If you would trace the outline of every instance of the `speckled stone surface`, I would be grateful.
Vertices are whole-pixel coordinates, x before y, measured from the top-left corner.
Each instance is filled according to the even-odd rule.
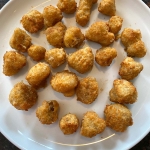
[[[150,150],[150,132],[145,138],[132,148],[129,150]],[[0,133],[0,150],[21,150],[19,149],[10,142]],[[8,0],[0,0],[0,9],[2,8],[4,4],[8,2]],[[144,0],[142,1],[150,7],[150,0]]]

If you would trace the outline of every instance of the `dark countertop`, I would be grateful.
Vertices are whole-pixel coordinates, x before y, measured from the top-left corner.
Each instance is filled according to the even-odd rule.
[[[129,150],[150,150],[150,133],[148,133],[145,138],[132,148]],[[10,142],[0,133],[0,150],[21,150],[19,149]],[[4,4],[8,2],[8,0],[0,0],[0,9],[2,8]],[[150,8],[150,0],[143,0],[144,4],[145,2]]]

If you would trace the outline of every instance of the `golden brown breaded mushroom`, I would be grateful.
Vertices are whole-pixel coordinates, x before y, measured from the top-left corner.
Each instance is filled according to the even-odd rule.
[[[98,7],[98,11],[105,15],[109,16],[113,16],[117,13],[116,12],[115,0],[101,0],[101,1]]]
[[[84,78],[80,80],[76,89],[77,100],[80,101],[85,104],[90,104],[95,101],[95,100],[97,97],[99,93],[99,90],[98,83],[94,77],[87,77],[85,78]]]
[[[22,83],[24,82],[20,82],[16,84],[15,85],[10,92],[9,96],[9,100],[12,105],[17,109],[19,110],[23,110],[27,111],[30,108],[37,102],[38,96],[36,91],[32,86]]]
[[[85,113],[83,119],[82,118],[81,132],[80,130],[81,135],[87,137],[91,138],[97,135],[98,134],[102,133],[105,129],[106,125],[105,121],[98,116],[98,114],[97,114],[93,111],[89,111]]]
[[[86,30],[85,36],[87,40],[92,40],[90,41],[96,42],[104,46],[107,46],[114,42],[115,37],[113,33],[109,32],[109,26],[107,22],[99,21],[100,22],[96,22],[91,25],[87,31]]]
[[[55,100],[48,101],[44,100],[42,103],[42,105],[38,107],[36,111],[36,115],[41,123],[43,124],[47,124],[48,125],[53,123],[57,121],[58,117],[59,103]]]
[[[132,115],[129,109],[123,105],[119,104],[113,104],[109,105],[106,105],[104,112],[106,121],[106,125],[114,130],[118,132],[123,132],[129,127],[127,126],[131,126],[133,124]]]
[[[70,27],[66,30],[64,38],[64,43],[66,47],[72,47],[70,48],[76,47],[76,48],[80,46],[83,42],[85,39],[84,35],[81,31],[80,28],[76,27]]]
[[[62,117],[59,123],[59,126],[62,132],[66,135],[73,134],[78,129],[79,125],[79,120],[76,115],[70,113]]]
[[[8,51],[4,54],[3,58],[4,62],[3,67],[3,72],[6,76],[10,76],[14,75],[20,71],[26,64],[26,57],[24,55],[14,51]]]
[[[54,26],[47,28],[46,32],[46,36],[47,40],[49,43],[50,44],[55,47],[62,48],[60,47],[64,47],[64,37],[66,29],[66,26],[61,22],[59,22],[54,25]]]
[[[62,14],[61,10],[60,9],[55,7],[51,5],[46,7],[45,7],[43,11],[44,23],[45,27],[47,28],[55,25],[56,23],[61,21],[63,17]]]
[[[75,1],[76,0],[59,0],[57,4],[57,7],[63,12],[67,14],[72,14],[76,11],[77,5]]]
[[[49,65],[45,63],[40,63],[42,62],[38,63],[29,70],[26,76],[26,80],[27,80],[29,84],[36,88],[44,87],[46,83],[46,80],[49,76],[51,71]]]
[[[31,45],[28,50],[28,55],[35,61],[39,61],[43,59],[44,59],[45,54],[46,50],[44,47],[37,45]]]
[[[42,29],[44,26],[44,20],[43,16],[39,11],[35,10],[31,10],[31,11],[24,15],[22,18],[21,22],[25,30],[31,33],[35,33]]]
[[[80,73],[82,73],[82,74],[87,72],[91,70],[93,66],[94,60],[94,56],[90,47],[86,47],[82,49],[80,49],[77,51],[71,54],[69,54],[68,59],[68,65]]]
[[[114,102],[125,104],[134,104],[132,103],[136,102],[138,93],[137,92],[136,87],[130,82],[126,80],[122,79],[118,79],[114,80],[113,84],[113,88],[110,90],[109,95],[111,101]]]
[[[109,47],[104,47],[100,48],[100,49],[96,51],[95,59],[97,63],[101,66],[108,66],[112,63],[113,59],[117,56],[117,52],[116,49]]]
[[[90,19],[91,9],[94,3],[97,3],[97,0],[80,0],[79,3],[79,5],[77,9],[76,16],[76,21],[79,25],[84,26],[88,23],[89,19]]]
[[[20,52],[27,52],[27,51],[31,44],[31,37],[23,30],[19,28],[16,28],[14,31],[14,32],[11,38],[9,43],[11,47]]]
[[[126,57],[128,58],[125,58],[121,64],[121,66],[119,70],[119,75],[120,75],[122,79],[131,80],[138,76],[138,75],[143,69],[143,65],[141,63],[134,61],[134,59],[130,57]]]

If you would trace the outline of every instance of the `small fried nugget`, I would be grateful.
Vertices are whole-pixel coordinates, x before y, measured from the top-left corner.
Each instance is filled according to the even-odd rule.
[[[36,10],[32,10],[23,16],[21,22],[23,26],[23,28],[27,31],[31,33],[35,33],[42,29],[44,26],[44,20],[43,15],[38,11]]]
[[[59,126],[61,130],[65,135],[69,135],[75,133],[79,126],[79,120],[76,115],[70,113],[62,117],[59,123]]]
[[[80,80],[76,89],[77,100],[80,101],[85,104],[90,104],[94,102],[97,97],[99,93],[99,90],[98,83],[94,77],[88,77],[84,78]]]
[[[27,80],[29,84],[38,89],[38,88],[45,87],[46,85],[46,80],[49,76],[51,71],[49,65],[45,63],[40,63],[42,62],[38,63],[31,68],[28,72],[26,76],[26,80]]]
[[[113,84],[113,88],[110,90],[109,95],[111,101],[114,102],[125,104],[134,104],[132,103],[136,102],[138,93],[137,92],[136,87],[130,82],[126,80],[122,79],[118,79],[114,80]]]
[[[56,68],[60,66],[62,64],[66,62],[66,53],[64,49],[62,48],[56,48],[52,49],[48,51],[46,51],[45,56],[45,60],[52,68]]]
[[[31,45],[28,50],[28,55],[35,61],[39,61],[43,59],[44,59],[46,50],[44,47],[37,45]]]
[[[105,121],[98,116],[98,114],[97,114],[93,111],[89,111],[85,113],[83,118],[82,121],[81,129],[80,134],[83,136],[91,138],[97,135],[98,134],[102,133],[105,129],[106,125]]]
[[[55,47],[62,48],[60,47],[64,47],[64,37],[66,29],[66,26],[61,22],[59,22],[54,25],[54,26],[47,28],[46,32],[46,36],[47,40],[49,43],[50,44]]]
[[[28,111],[28,109],[32,107],[37,101],[38,97],[36,90],[31,86],[23,83],[24,82],[20,82],[16,84],[15,85],[10,92],[9,96],[9,100],[12,105],[17,109],[19,110],[23,110]]]
[[[116,12],[115,0],[101,0],[101,1],[98,7],[98,11],[105,15],[109,16],[113,16],[117,13]]]
[[[23,30],[19,28],[16,28],[14,31],[14,32],[11,38],[9,43],[11,47],[20,52],[27,52],[27,51],[31,44],[31,37]]]
[[[55,100],[48,101],[44,100],[42,103],[42,105],[38,107],[36,111],[36,115],[41,123],[43,124],[47,124],[48,125],[53,123],[57,121],[58,117],[59,103]]]
[[[79,3],[79,5],[77,9],[76,16],[76,21],[79,25],[84,26],[88,23],[89,19],[90,19],[91,9],[94,3],[97,3],[97,0],[80,0]]]
[[[75,73],[70,72],[67,70],[65,70],[61,72],[57,72],[52,78],[50,82],[51,85],[54,90],[56,91],[64,94],[64,96],[66,96],[65,94],[71,91],[75,91],[75,89],[78,83],[78,78]],[[72,92],[73,94],[75,93],[73,92]],[[72,96],[71,94],[70,96]]]
[[[81,32],[80,28],[76,27],[70,27],[66,30],[64,38],[64,43],[66,47],[72,47],[70,48],[76,47],[76,48],[80,46],[81,46],[81,45],[85,39],[85,37],[83,33]]]
[[[67,14],[72,14],[76,11],[77,5],[75,1],[76,0],[59,0],[57,4],[57,7],[63,12]]]
[[[108,22],[109,26],[109,32],[111,32],[115,34],[116,34],[121,30],[123,19],[121,17],[117,16],[112,16],[109,20]]]
[[[115,38],[114,34],[110,32],[109,31],[109,26],[107,22],[99,21],[100,22],[96,22],[91,25],[87,31],[86,30],[85,36],[87,40],[92,40],[90,41],[96,42],[104,46],[107,46],[114,42]]]
[[[104,112],[106,121],[106,126],[107,126],[118,132],[124,132],[127,128],[127,127],[132,125],[133,124],[132,115],[129,109],[123,105],[119,104],[113,104],[109,105],[106,105]]]
[[[55,7],[51,5],[46,7],[45,7],[43,11],[44,23],[45,27],[47,28],[55,25],[56,23],[61,21],[63,17],[62,14],[61,10],[60,9]]]
[[[138,75],[143,69],[143,65],[141,63],[134,61],[134,59],[130,57],[126,57],[128,58],[125,58],[121,64],[121,66],[119,70],[119,75],[120,75],[122,79],[131,80],[138,76]]]
[[[117,52],[116,49],[109,47],[104,47],[100,48],[100,49],[96,51],[95,60],[100,66],[108,66],[112,63],[113,59],[117,56]]]
[[[5,53],[3,57],[4,62],[3,67],[3,73],[7,76],[11,76],[17,74],[26,64],[26,57],[24,55],[14,51],[9,51]]]
[[[82,49],[80,49],[77,51],[71,54],[69,54],[67,61],[68,61],[68,65],[80,73],[84,74],[85,73],[91,70],[93,66],[94,62],[94,56],[90,47],[86,47]]]

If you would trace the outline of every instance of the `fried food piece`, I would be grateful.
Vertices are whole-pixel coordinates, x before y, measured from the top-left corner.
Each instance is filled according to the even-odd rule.
[[[55,100],[48,101],[44,100],[42,103],[42,105],[38,107],[36,111],[36,115],[41,123],[43,124],[47,124],[48,125],[53,123],[57,121],[58,117],[59,103]]]
[[[70,27],[66,30],[64,38],[64,43],[66,47],[72,47],[70,48],[76,47],[76,48],[80,46],[83,42],[85,40],[84,33],[83,35],[80,29],[81,28],[76,27]]]
[[[59,126],[62,132],[66,135],[73,134],[78,129],[79,125],[79,120],[76,115],[70,113],[62,117],[59,123]]]
[[[127,128],[127,127],[132,125],[133,124],[132,115],[129,109],[123,105],[119,104],[113,104],[109,105],[106,105],[104,112],[106,121],[106,125],[114,130],[118,132],[124,132]]]
[[[36,90],[31,86],[23,83],[24,82],[20,82],[16,84],[15,85],[10,92],[9,96],[9,100],[12,105],[17,109],[19,110],[23,110],[28,111],[28,109],[32,107],[37,101],[38,97]]]
[[[31,45],[28,50],[28,55],[35,61],[39,61],[43,59],[44,59],[45,54],[46,50],[44,47],[37,45]]]
[[[32,10],[23,16],[21,22],[23,26],[23,28],[27,31],[31,33],[35,33],[42,29],[44,26],[44,20],[43,15],[38,11],[36,10]]]
[[[109,47],[104,47],[100,48],[100,49],[96,51],[95,60],[100,66],[108,66],[112,63],[113,59],[117,56],[117,52],[116,49]]]
[[[109,26],[109,32],[111,32],[115,34],[116,34],[121,30],[123,19],[121,17],[117,16],[112,16],[109,20],[108,22]]]
[[[143,65],[141,63],[134,61],[134,59],[130,57],[127,57],[126,60],[125,58],[121,64],[121,66],[119,70],[119,75],[120,75],[122,79],[131,80],[138,76],[138,75],[143,69]]]
[[[98,95],[99,91],[98,83],[94,77],[88,77],[84,78],[80,80],[76,89],[77,100],[80,101],[85,104],[92,104],[90,103],[94,102]]]
[[[76,11],[77,5],[75,1],[76,0],[59,0],[57,4],[57,7],[63,12],[67,14],[72,14]]]
[[[97,3],[97,0],[80,0],[79,3],[79,5],[77,9],[76,16],[76,21],[79,25],[84,26],[88,23],[89,19],[90,19],[91,9],[93,5],[93,4]]]
[[[63,19],[62,13],[60,9],[55,7],[51,5],[46,7],[45,7],[43,11],[44,23],[45,27],[47,28],[53,26],[58,22],[62,20],[62,17]]]
[[[68,59],[68,65],[80,73],[82,73],[82,74],[87,72],[92,69],[94,61],[94,56],[90,47],[86,47],[84,48],[79,50],[71,54],[69,54]]]
[[[14,32],[11,38],[9,43],[11,47],[20,52],[27,52],[27,51],[31,44],[31,37],[23,30],[19,28],[16,28],[14,31]]]
[[[50,44],[55,47],[62,48],[60,47],[64,47],[64,37],[66,29],[66,26],[61,22],[56,23],[53,27],[51,27],[47,28],[46,32],[46,36],[47,40],[49,43]]]
[[[92,40],[90,41],[96,42],[104,46],[107,46],[114,42],[115,37],[113,33],[109,32],[109,26],[107,22],[99,21],[100,22],[96,22],[91,25],[87,31],[86,30],[85,36],[87,40]]]
[[[70,91],[75,91],[75,89],[78,83],[78,79],[75,73],[70,72],[67,70],[65,70],[61,72],[57,72],[52,78],[50,82],[51,85],[54,90],[56,91],[64,94],[64,96],[66,96],[65,94],[69,92],[70,94]],[[73,92],[72,92],[73,94],[75,93]],[[72,96],[71,94],[70,96]]]
[[[46,51],[45,56],[45,60],[51,67],[56,68],[62,64],[66,62],[66,53],[63,48],[56,48],[52,49],[48,51]]]
[[[40,63],[42,62],[38,63],[29,70],[26,76],[26,80],[27,80],[29,84],[36,88],[45,87],[46,83],[46,80],[49,76],[51,71],[49,65],[45,63]]]
[[[137,94],[138,94],[135,86],[130,82],[126,80],[122,79],[118,79],[114,80],[113,84],[113,88],[111,89],[109,93],[110,99],[113,103],[114,102],[125,104],[134,104],[132,103],[136,102],[137,98]]]
[[[9,51],[5,53],[3,57],[4,64],[3,65],[3,73],[7,76],[11,76],[17,74],[26,64],[26,57],[24,55],[14,51]]]
[[[82,121],[81,129],[80,134],[83,136],[91,138],[97,135],[98,134],[102,133],[105,129],[106,125],[105,121],[98,116],[94,111],[89,111],[85,113],[83,118]]]
[[[101,0],[101,1],[98,7],[98,11],[105,15],[109,16],[113,16],[117,13],[116,12],[115,0]]]

